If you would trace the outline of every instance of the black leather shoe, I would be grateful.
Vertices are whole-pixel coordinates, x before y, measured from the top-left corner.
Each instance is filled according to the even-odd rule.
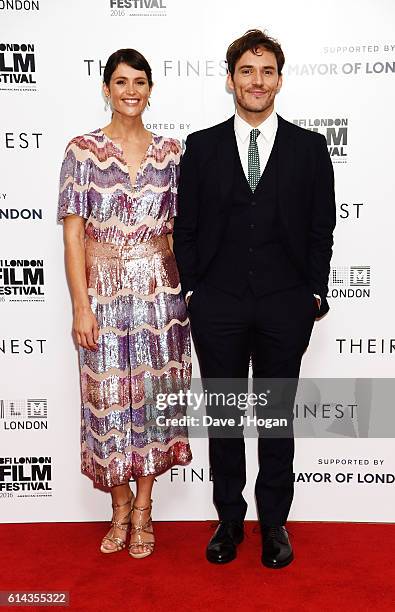
[[[263,544],[262,562],[264,566],[271,568],[282,568],[290,564],[294,558],[293,551],[285,527],[280,526],[280,527],[262,527]]]
[[[236,558],[237,550],[237,545],[243,541],[244,535],[243,523],[235,521],[221,521],[218,526],[206,549],[206,559],[212,563],[221,564],[230,562]]]

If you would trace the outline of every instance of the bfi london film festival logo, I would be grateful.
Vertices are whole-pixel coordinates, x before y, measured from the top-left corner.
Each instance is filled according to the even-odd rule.
[[[0,420],[1,426],[4,431],[22,430],[48,430],[47,399],[20,399],[10,400],[0,399]]]
[[[20,457],[0,457],[0,497],[13,497],[15,493],[17,497],[52,497],[52,457],[48,456],[22,456]]]
[[[318,132],[325,136],[329,153],[333,163],[347,163],[348,159],[348,118],[303,118],[301,119],[294,119],[293,123],[308,130]]]
[[[35,260],[23,259],[14,259],[10,260],[0,260],[0,302],[45,302],[44,266],[44,260],[40,259]]]
[[[167,0],[109,0],[110,14],[111,17],[167,17]]]
[[[371,298],[371,266],[336,266],[331,268],[329,283],[329,287],[328,298]]]
[[[0,90],[5,91],[37,91],[36,70],[35,45],[31,43],[0,43]]]

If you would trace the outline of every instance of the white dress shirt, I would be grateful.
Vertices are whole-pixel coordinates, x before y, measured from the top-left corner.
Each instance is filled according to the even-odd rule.
[[[272,150],[278,126],[278,121],[277,114],[273,111],[263,122],[256,127],[260,132],[257,138],[257,143],[260,162],[260,170],[261,176],[265,169]],[[253,127],[242,118],[236,112],[234,120],[234,126],[238,150],[240,159],[245,175],[248,181],[248,151],[250,140],[250,133]]]

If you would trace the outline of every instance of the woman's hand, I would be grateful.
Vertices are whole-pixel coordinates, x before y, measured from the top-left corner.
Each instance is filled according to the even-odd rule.
[[[74,313],[73,326],[73,332],[78,345],[89,350],[98,350],[99,327],[96,319],[90,307],[84,307],[86,308],[76,309]]]

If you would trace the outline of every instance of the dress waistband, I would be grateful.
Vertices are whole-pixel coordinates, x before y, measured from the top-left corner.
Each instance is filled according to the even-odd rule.
[[[158,252],[162,252],[167,250],[171,251],[168,240],[166,235],[152,237],[148,241],[125,245],[119,245],[111,243],[101,243],[91,239],[92,238],[87,238],[85,244],[85,248],[87,255],[97,257],[131,259],[135,258],[148,257]]]

